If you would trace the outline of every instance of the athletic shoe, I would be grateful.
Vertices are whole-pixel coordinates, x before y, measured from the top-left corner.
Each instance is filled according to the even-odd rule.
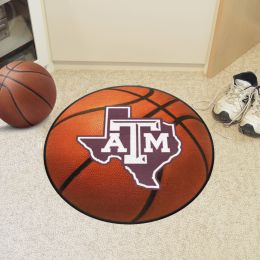
[[[242,117],[244,112],[251,104],[251,100],[255,89],[258,84],[256,75],[252,72],[245,72],[238,74],[233,77],[234,81],[231,85],[229,91],[221,98],[218,101],[213,108],[213,115],[215,119],[224,123],[231,124],[240,121]]]
[[[260,137],[260,86],[258,86],[255,91],[254,94],[254,99],[253,104],[245,115],[241,121],[239,128],[240,132],[241,132],[246,135],[254,137]]]

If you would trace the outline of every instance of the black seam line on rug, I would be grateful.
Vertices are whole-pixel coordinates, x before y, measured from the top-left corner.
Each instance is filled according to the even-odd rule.
[[[3,84],[3,85],[7,90],[16,108],[20,115],[24,120],[25,121],[31,126],[33,126],[33,125],[25,116],[19,108],[16,102],[14,97],[13,96],[11,91],[7,86]]]
[[[206,171],[206,174],[208,177],[209,173],[209,168],[205,154],[202,148],[194,136],[186,126],[181,122],[179,124],[181,125],[183,129],[187,132],[194,142],[199,150],[200,153],[204,162],[205,167]],[[177,119],[179,119],[176,116],[166,109],[165,108],[161,108],[162,112],[163,111],[171,117],[176,120]],[[114,88],[118,91],[130,93],[137,96],[141,96],[139,94],[126,90]],[[154,101],[147,98],[144,100],[146,100],[151,103],[159,107],[160,105]]]
[[[89,164],[93,161],[91,158],[89,158],[81,164],[70,176],[66,179],[59,189],[60,192],[62,193],[73,180],[74,179],[80,174],[82,170],[84,170],[87,166],[88,168]]]
[[[2,74],[0,75],[4,77],[4,78],[2,82],[0,88],[0,92],[5,81],[7,76],[12,72],[9,70],[6,75],[2,75]],[[20,62],[13,67],[14,68],[18,66],[24,62],[22,61]]]
[[[81,164],[64,182],[59,189],[60,192],[62,193],[67,187],[74,179],[75,178],[79,175],[81,171],[85,169],[93,160],[90,158],[89,158]],[[167,106],[172,102],[176,100],[171,100],[163,105],[162,106],[162,107]],[[148,113],[151,114],[151,113],[156,114],[158,112],[158,108]],[[161,179],[161,178],[158,177],[159,183]],[[177,102],[178,100],[176,98]],[[146,117],[148,115],[147,113]]]
[[[173,122],[175,126],[179,125],[181,123],[186,120],[193,119],[191,120],[196,120],[200,122],[201,122],[200,119],[194,116],[190,115],[185,115],[180,117],[179,117]],[[178,101],[180,100],[172,100],[172,101],[167,103],[167,104],[160,106],[160,109],[156,109],[156,112],[155,110],[151,112],[144,116],[145,117],[150,117],[154,115],[159,111],[157,110],[163,110],[161,109],[165,108],[170,105],[177,102]]]
[[[137,215],[131,222],[131,223],[135,223],[136,222],[145,214],[152,204],[157,194],[157,191],[159,190],[152,190],[150,193],[150,194],[143,207],[139,213]],[[162,179],[163,173],[163,167],[157,174],[157,181],[160,183]]]
[[[7,64],[6,67],[9,71],[10,70],[14,72],[23,73],[23,72],[30,73],[39,74],[47,77],[51,79],[52,79],[52,77],[48,75],[37,71],[25,70],[20,71],[18,70],[9,68]]]
[[[106,109],[105,108],[105,106],[101,106],[103,107],[99,107],[91,109],[90,109],[75,113],[63,119],[55,124],[51,129],[53,129],[65,121],[66,121],[74,117],[82,115],[89,113],[98,111]],[[131,101],[119,104],[112,105],[115,106],[125,106],[133,104],[138,102],[142,100],[146,100],[146,98],[151,97],[149,96],[153,95],[154,91],[153,89],[149,89],[149,91],[146,95],[142,96],[140,94],[139,98]],[[113,89],[109,88],[106,90],[116,90],[117,92],[117,89]]]
[[[15,82],[25,88],[30,91],[41,99],[52,109],[52,107],[50,103],[43,97],[35,91],[32,89],[28,87],[28,86],[17,80],[12,78],[13,77],[7,76],[6,77],[6,78],[11,80]],[[0,74],[0,76],[5,76],[1,74]]]
[[[184,121],[187,120],[192,120],[190,119],[195,120],[196,120],[200,122],[200,119],[191,115],[185,115],[180,117],[179,117],[174,121],[174,125],[176,126],[180,124]]]
[[[177,102],[179,102],[179,101],[178,99],[174,99],[172,100],[171,100],[165,104],[164,105],[160,105],[157,109],[150,112],[143,117],[147,118],[145,117],[150,117],[154,115],[164,108],[166,108],[168,106]]]

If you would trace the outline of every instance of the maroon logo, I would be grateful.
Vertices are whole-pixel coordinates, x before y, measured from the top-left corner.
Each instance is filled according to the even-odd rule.
[[[154,189],[159,189],[160,187],[156,177],[157,172],[166,164],[170,162],[175,157],[179,155],[181,151],[181,143],[175,133],[175,128],[174,124],[169,124],[164,122],[160,119],[141,119],[131,118],[131,107],[106,107],[105,116],[105,123],[103,136],[81,136],[76,140],[90,152],[92,159],[102,164],[108,164],[112,158],[116,158],[120,160],[125,168],[133,177],[137,185],[147,188]]]

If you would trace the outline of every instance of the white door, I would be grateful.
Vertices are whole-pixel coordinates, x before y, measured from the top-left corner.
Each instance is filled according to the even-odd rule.
[[[197,64],[205,64],[214,15],[217,0],[131,0],[44,0],[46,7],[47,20],[51,46],[52,56],[55,61],[77,61],[100,62],[131,62],[154,63]]]

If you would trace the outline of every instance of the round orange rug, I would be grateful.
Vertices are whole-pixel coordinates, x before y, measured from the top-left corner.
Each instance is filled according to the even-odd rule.
[[[121,86],[99,90],[83,97],[76,101],[63,111],[53,124],[46,139],[44,155],[46,171],[53,186],[59,195],[74,208],[91,217],[109,222],[131,224],[144,223],[160,219],[173,214],[182,209],[194,200],[206,185],[210,177],[213,166],[214,156],[214,151],[212,139],[207,127],[199,115],[188,105],[176,97],[162,91],[148,87],[134,86]]]

